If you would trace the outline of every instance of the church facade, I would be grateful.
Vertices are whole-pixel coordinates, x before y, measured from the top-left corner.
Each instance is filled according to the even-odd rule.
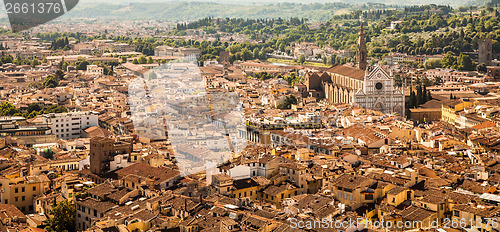
[[[370,73],[365,76],[364,81],[364,87],[357,90],[353,97],[353,104],[366,109],[370,109],[382,112],[386,114],[396,113],[404,117],[405,102],[404,95],[399,89],[394,88],[394,78],[379,66],[375,66]]]
[[[344,65],[336,65],[322,73],[308,73],[305,78],[305,83],[309,96],[321,99],[325,99],[331,104],[341,103],[352,104],[367,109],[376,110],[387,114],[394,113],[404,116],[405,102],[404,94],[399,90],[394,87],[394,81],[392,73],[388,73],[385,69],[379,66],[368,68],[367,63],[367,52],[363,25],[362,22],[359,36],[356,67],[352,67]]]

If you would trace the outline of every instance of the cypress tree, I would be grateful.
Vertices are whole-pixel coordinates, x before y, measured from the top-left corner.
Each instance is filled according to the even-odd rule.
[[[421,104],[423,103],[422,94],[422,86],[420,85],[418,86],[417,87],[416,102],[415,108],[416,107],[417,107]]]
[[[410,96],[410,108],[414,108],[416,105],[416,99],[415,92],[412,90],[411,89]]]
[[[423,95],[422,100],[423,98],[422,104],[426,103],[428,100],[427,92],[428,94],[428,92],[425,85],[423,86],[422,95]]]

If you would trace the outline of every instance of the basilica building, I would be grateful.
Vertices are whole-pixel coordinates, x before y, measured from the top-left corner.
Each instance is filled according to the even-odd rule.
[[[353,104],[366,109],[376,110],[387,114],[394,113],[404,116],[405,100],[403,92],[395,87],[392,73],[379,66],[372,67],[368,67],[367,62],[367,51],[363,23],[361,23],[357,52],[356,67],[344,65],[336,65],[323,72],[308,73],[305,78],[306,89],[309,96],[321,99],[326,99],[330,104],[343,103]]]

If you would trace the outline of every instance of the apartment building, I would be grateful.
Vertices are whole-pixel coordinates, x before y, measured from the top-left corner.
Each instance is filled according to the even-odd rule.
[[[1,189],[0,194],[1,202],[5,204],[11,204],[15,206],[19,209],[24,213],[29,213],[33,212],[34,208],[34,201],[35,197],[43,194],[49,189],[49,185],[50,181],[47,176],[43,175],[35,176],[15,177],[11,178],[5,177],[0,178],[0,185]]]
[[[100,67],[97,65],[88,65],[87,68],[87,75],[97,75],[95,76],[103,75],[104,73],[104,68]]]
[[[375,180],[362,176],[356,176],[348,174],[345,174],[335,179],[333,183],[333,196],[335,196],[340,203],[344,204],[352,209],[356,209],[362,206],[367,204],[372,203],[379,197],[377,193],[373,187],[375,186],[376,182]]]
[[[43,121],[51,126],[51,133],[56,135],[57,139],[63,139],[67,140],[69,139],[80,138],[82,134],[82,130],[84,130],[90,127],[98,126],[98,117],[95,113],[86,111],[88,112],[75,112],[67,113],[51,114],[43,115]]]
[[[443,82],[445,83],[450,82],[459,82],[463,81],[462,78],[464,78],[471,77],[475,75],[475,73],[471,71],[459,71],[452,69],[430,69],[432,70],[427,70],[426,73],[427,78],[432,79],[439,79]]]

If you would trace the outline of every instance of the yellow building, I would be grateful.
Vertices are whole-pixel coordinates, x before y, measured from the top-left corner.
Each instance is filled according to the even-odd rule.
[[[407,200],[409,200],[413,199],[414,195],[414,194],[413,190],[406,188],[398,186],[396,186],[392,188],[387,192],[387,202],[388,204],[396,207],[397,206]]]
[[[442,106],[442,120],[451,124],[455,126],[457,118],[457,113],[464,110],[467,107],[474,105],[474,103],[470,102],[463,102],[459,100],[446,100],[448,101],[443,101]]]
[[[476,226],[478,231],[494,231],[498,225],[498,216],[496,216],[500,211],[499,207],[492,206],[480,208],[472,205],[454,205],[453,208],[453,212],[452,216],[450,220],[450,225],[452,221],[459,224],[461,223],[467,227]],[[486,221],[490,218],[497,222],[493,222],[487,223]]]
[[[56,160],[52,160],[41,162],[35,163],[32,165],[30,165],[30,175],[34,176],[39,175],[43,173],[47,173],[52,170],[57,168],[63,171],[78,171],[79,169],[79,164],[80,158],[66,158],[64,159]]]
[[[45,193],[49,188],[50,181],[46,175],[41,175],[37,176],[16,177],[12,178],[1,177],[0,182],[2,190],[1,191],[1,202],[5,204],[10,204],[14,205],[24,213],[30,213],[34,211],[34,198]]]
[[[260,192],[260,199],[263,201],[274,204],[278,207],[282,207],[282,200],[297,195],[299,188],[289,183],[286,182],[282,184],[277,186],[278,185],[272,185]]]
[[[224,173],[220,173],[222,174],[217,174],[212,176],[212,185],[215,189],[215,192],[219,194],[225,195],[229,195],[231,194],[231,190],[233,187],[233,179],[228,175]]]
[[[253,201],[258,199],[258,192],[262,189],[264,188],[272,182],[263,177],[259,176],[254,176],[254,177],[246,179],[238,180],[234,180],[233,183],[233,189],[232,187],[231,195],[235,198],[247,198]]]
[[[362,176],[356,176],[348,174],[344,174],[334,179],[332,189],[332,193],[340,203],[344,204],[352,209],[356,209],[366,204],[373,203],[376,199],[380,197],[380,190],[372,188],[376,183],[375,180]]]

